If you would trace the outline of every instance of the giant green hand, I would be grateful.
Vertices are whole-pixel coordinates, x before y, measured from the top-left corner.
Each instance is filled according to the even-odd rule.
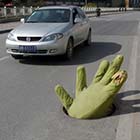
[[[72,98],[62,86],[58,85],[55,87],[55,91],[64,107],[66,110],[69,116],[76,118],[83,119],[95,118],[99,118],[105,116],[106,116],[112,112],[113,101],[116,94],[120,89],[127,78],[127,72],[123,70],[119,70],[121,65],[123,61],[123,56],[119,55],[113,60],[113,61],[110,65],[107,60],[103,60],[100,65],[98,69],[92,82],[89,87],[87,87],[86,80],[86,74],[85,69],[83,66],[79,66],[77,69],[76,84],[76,95],[75,99]]]

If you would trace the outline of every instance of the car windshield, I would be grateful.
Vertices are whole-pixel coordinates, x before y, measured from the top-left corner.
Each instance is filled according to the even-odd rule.
[[[58,23],[69,22],[70,18],[70,10],[68,9],[45,9],[43,10],[38,10],[34,11],[30,17],[28,18],[26,22],[29,23],[42,23],[46,22],[44,23],[50,23],[51,21],[51,23],[55,22]]]

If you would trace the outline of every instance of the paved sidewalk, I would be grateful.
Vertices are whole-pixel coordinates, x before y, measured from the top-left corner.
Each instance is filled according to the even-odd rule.
[[[18,22],[8,22],[6,23],[0,23],[0,33],[4,33],[8,32],[22,23]]]

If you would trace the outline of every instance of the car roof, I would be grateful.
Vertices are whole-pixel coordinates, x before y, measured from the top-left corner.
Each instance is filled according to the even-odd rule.
[[[77,7],[79,6],[69,5],[65,5],[57,6],[59,5],[55,6],[44,6],[38,9],[38,10],[51,9],[72,9]]]

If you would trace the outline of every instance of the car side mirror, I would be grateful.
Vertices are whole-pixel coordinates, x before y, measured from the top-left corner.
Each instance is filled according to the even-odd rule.
[[[21,23],[25,23],[25,18],[21,18],[20,21]]]
[[[21,24],[22,23],[26,23],[27,20],[29,16],[25,16],[25,17],[20,19]]]
[[[75,18],[74,22],[75,24],[78,23],[82,22],[82,19],[80,18]]]

